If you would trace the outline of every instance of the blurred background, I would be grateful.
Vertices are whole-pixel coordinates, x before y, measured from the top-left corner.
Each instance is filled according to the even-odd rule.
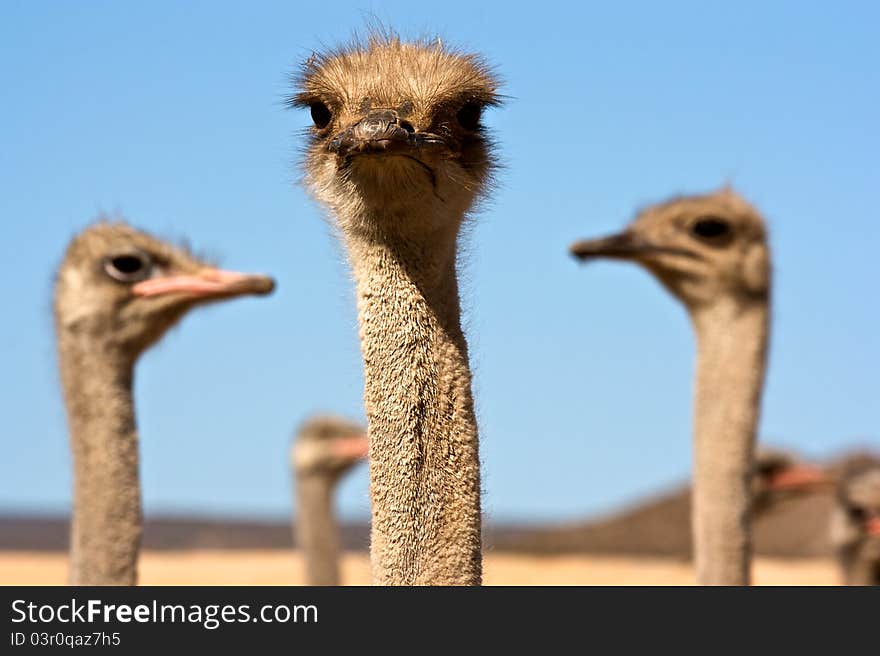
[[[497,189],[471,226],[466,242],[463,293],[475,380],[488,521],[497,524],[573,520],[613,510],[689,478],[693,339],[684,310],[641,270],[622,264],[577,265],[566,253],[571,240],[617,230],[642,206],[677,193],[707,191],[729,182],[759,207],[770,223],[775,269],[773,333],[761,439],[818,460],[880,439],[880,306],[876,301],[880,239],[876,200],[880,176],[879,6],[874,3],[743,2],[725,6],[698,2],[542,3],[529,12],[501,2],[226,3],[3,2],[0,24],[0,132],[0,215],[3,226],[0,410],[4,455],[0,460],[0,514],[66,516],[72,487],[67,436],[57,377],[50,304],[54,270],[70,237],[102,212],[115,213],[162,237],[185,238],[228,268],[269,272],[280,282],[269,299],[245,300],[196,312],[141,361],[135,378],[146,514],[285,520],[292,504],[287,449],[294,427],[313,411],[331,411],[362,421],[362,377],[352,280],[331,228],[298,181],[298,159],[309,112],[284,108],[291,74],[312,51],[344,40],[376,19],[408,36],[432,35],[484,54],[504,78],[505,106],[487,113],[505,164]],[[369,515],[365,466],[344,481],[337,499],[343,519],[366,521]]]

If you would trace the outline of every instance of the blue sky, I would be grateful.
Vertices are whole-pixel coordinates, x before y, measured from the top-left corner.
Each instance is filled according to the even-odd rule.
[[[312,411],[325,410],[362,418],[362,372],[350,274],[321,212],[298,184],[297,159],[309,113],[284,109],[289,74],[313,49],[343,41],[373,16],[411,36],[430,33],[485,54],[504,77],[508,104],[487,114],[506,164],[498,190],[469,232],[463,290],[481,432],[486,510],[493,519],[554,519],[605,511],[688,476],[693,340],[684,311],[641,269],[611,262],[581,268],[565,254],[570,241],[620,228],[639,206],[681,192],[700,192],[730,182],[758,206],[770,221],[776,273],[772,348],[761,435],[812,456],[880,441],[880,306],[877,302],[880,78],[877,3],[594,3],[541,3],[532,13],[506,2],[339,3],[5,2],[0,23],[0,168],[3,239],[0,290],[6,306],[0,326],[0,408],[4,457],[0,459],[0,510],[66,511],[70,502],[70,478],[66,431],[57,380],[50,310],[51,275],[70,236],[102,211],[120,211],[136,225],[172,238],[187,237],[231,268],[272,272],[280,282],[274,297],[234,302],[195,313],[140,361],[136,383],[146,510],[283,516],[291,505],[286,450],[292,428]],[[368,515],[367,476],[363,466],[341,488],[340,507],[349,518]]]

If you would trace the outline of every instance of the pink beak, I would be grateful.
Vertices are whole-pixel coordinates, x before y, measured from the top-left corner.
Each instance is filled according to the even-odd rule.
[[[865,525],[865,530],[867,535],[872,536],[880,536],[880,516],[874,516],[866,520]]]
[[[767,487],[771,490],[786,490],[809,487],[830,482],[830,480],[820,468],[809,465],[795,465],[786,468],[772,475],[767,482]]]
[[[361,459],[367,457],[369,453],[369,441],[366,434],[362,434],[357,436],[337,439],[333,441],[333,448],[334,454],[340,457],[348,459]]]
[[[273,279],[265,276],[226,271],[213,268],[205,268],[195,274],[159,277],[146,280],[133,286],[132,291],[135,295],[147,297],[173,293],[179,293],[197,297],[230,296],[249,294],[263,295],[271,292],[274,288],[275,284]]]

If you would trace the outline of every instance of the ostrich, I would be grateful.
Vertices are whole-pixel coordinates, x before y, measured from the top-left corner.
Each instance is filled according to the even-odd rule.
[[[489,183],[493,169],[492,147],[480,118],[485,107],[499,103],[496,79],[478,56],[451,51],[438,42],[403,42],[394,35],[372,35],[366,42],[309,58],[304,66],[292,104],[309,108],[314,124],[305,160],[305,179],[314,196],[334,215],[356,279],[361,347],[365,368],[365,402],[368,419],[372,513],[371,564],[374,583],[390,585],[478,585],[481,581],[480,475],[477,431],[466,342],[461,325],[456,263],[460,228]]]
[[[750,480],[753,469],[754,440],[764,379],[770,308],[770,256],[763,219],[745,200],[727,188],[711,194],[679,198],[645,209],[625,231],[611,237],[575,243],[570,252],[582,261],[600,256],[633,261],[645,267],[687,307],[695,331],[698,345],[694,413],[694,489],[692,505],[695,560],[698,581],[703,584],[747,585],[750,579]]]
[[[248,294],[268,294],[275,284],[271,278],[217,270],[184,252],[120,222],[101,222],[84,230],[71,241],[57,274],[54,309],[61,379],[66,405],[74,469],[74,495],[71,540],[71,582],[76,585],[135,585],[142,519],[138,465],[138,442],[132,391],[134,367],[139,355],[163,336],[185,313],[198,305]]]
[[[291,450],[291,464],[295,474],[297,504],[296,537],[304,555],[308,585],[339,586],[338,555],[339,546],[338,529],[332,506],[333,491],[341,476],[368,455],[369,442],[363,428],[357,424],[332,416],[319,416],[309,420],[300,427]]]
[[[759,448],[755,458],[752,481],[752,514],[754,518],[787,499],[808,494],[831,483],[831,479],[821,467],[801,461],[793,455],[777,449]]]
[[[842,579],[846,585],[880,585],[880,461],[873,459],[861,459],[844,468],[838,483],[837,506],[832,513],[831,524],[831,539],[836,551]]]
[[[612,515],[580,523],[499,533],[494,536],[493,545],[495,549],[541,553],[589,553],[647,555],[666,555],[689,559],[692,555],[692,524],[690,514],[692,487],[687,485],[664,494],[656,495]],[[789,502],[822,495],[833,479],[821,467],[802,461],[792,454],[774,449],[758,449],[752,481],[752,516],[754,521],[774,515],[773,523],[786,512]],[[803,532],[791,535],[791,540],[805,537]]]

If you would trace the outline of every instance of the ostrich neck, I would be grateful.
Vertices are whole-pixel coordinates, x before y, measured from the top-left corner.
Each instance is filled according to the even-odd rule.
[[[365,402],[369,424],[372,515],[372,568],[374,581],[379,584],[478,585],[481,581],[481,552],[480,481],[477,433],[466,342],[461,328],[456,269],[455,237],[413,240],[377,237],[348,239],[357,283],[361,345],[365,368]]]
[[[721,300],[711,306],[694,312],[693,318],[698,344],[694,417],[694,471],[693,524],[697,579],[700,584],[731,585],[747,585],[750,580],[749,564],[751,552],[750,515],[750,485],[755,437],[764,378],[769,311],[766,302],[752,302],[746,305]]]
[[[849,563],[845,573],[845,584],[852,586],[876,586],[880,585],[880,562],[876,557],[872,559],[868,558],[859,559]]]
[[[873,586],[880,585],[880,546],[870,538],[864,537],[859,537],[854,540],[838,548],[838,559],[841,569],[844,584],[850,586]],[[852,520],[842,518],[841,524]],[[835,520],[840,518],[836,515]]]
[[[78,585],[134,585],[137,579],[137,560],[141,534],[141,506],[138,467],[138,443],[132,395],[133,361],[110,349],[92,347],[84,337],[62,336],[60,342],[60,365],[69,426],[74,470],[74,493],[71,538],[71,583]]]
[[[332,586],[339,585],[338,558],[339,545],[338,532],[333,513],[332,502],[334,481],[330,476],[319,473],[299,473],[296,479],[298,509],[296,521],[297,539],[304,556],[307,580],[309,585],[317,585]]]

